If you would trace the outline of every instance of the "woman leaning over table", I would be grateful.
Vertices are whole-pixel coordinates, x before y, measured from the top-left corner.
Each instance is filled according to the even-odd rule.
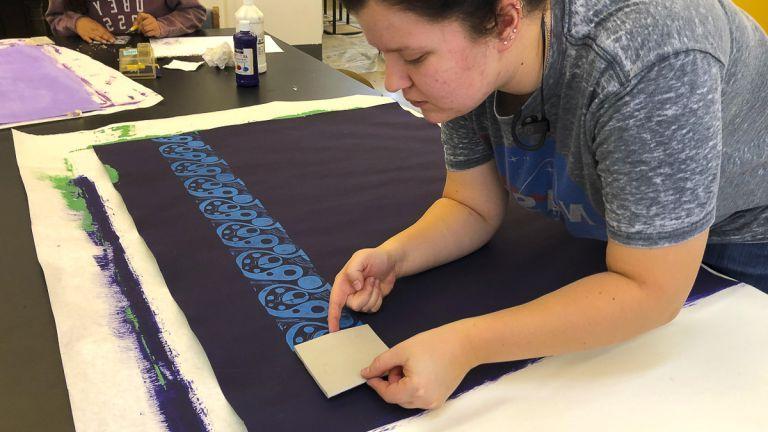
[[[389,92],[400,90],[431,122],[440,123],[448,172],[443,195],[416,223],[377,247],[356,252],[338,274],[331,291],[329,329],[337,331],[341,307],[375,313],[399,277],[414,274],[467,255],[486,243],[501,225],[509,195],[523,206],[562,220],[574,236],[606,240],[607,271],[578,280],[527,304],[447,324],[412,337],[376,358],[362,374],[385,401],[406,407],[433,408],[442,405],[470,369],[479,364],[555,355],[618,343],[671,321],[681,309],[702,262],[722,273],[768,291],[768,39],[757,23],[728,0],[345,0],[346,5],[356,15],[369,42],[383,53],[387,67],[385,83]],[[511,274],[509,290],[516,288]]]

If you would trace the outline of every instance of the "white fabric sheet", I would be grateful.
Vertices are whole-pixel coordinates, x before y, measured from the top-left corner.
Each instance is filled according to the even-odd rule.
[[[207,37],[185,37],[154,39],[150,41],[154,54],[156,58],[190,56],[199,56],[203,54],[206,49],[215,47],[225,42],[234,50],[233,36],[209,36]],[[283,51],[269,35],[265,35],[265,49],[267,53],[279,53]]]
[[[388,426],[403,431],[585,430],[694,431],[768,431],[768,296],[751,287],[741,284],[686,307],[671,324],[610,348],[549,358],[449,401],[443,408]],[[390,99],[358,96],[336,100],[288,103],[280,102],[220,112],[114,125],[97,130],[47,136],[34,136],[14,131],[14,142],[20,171],[27,191],[36,250],[44,271],[55,319],[75,425],[79,431],[104,430],[163,430],[163,426],[144,385],[128,342],[112,332],[114,306],[93,256],[97,251],[83,232],[78,216],[70,211],[46,177],[65,173],[65,158],[76,175],[85,175],[94,181],[111,214],[111,218],[163,330],[163,335],[178,355],[177,362],[184,376],[192,382],[212,430],[233,431],[244,429],[240,420],[222,395],[203,350],[170,295],[152,255],[137,232],[123,203],[90,146],[144,137],[166,135],[263,120],[320,109],[341,110],[390,103]]]

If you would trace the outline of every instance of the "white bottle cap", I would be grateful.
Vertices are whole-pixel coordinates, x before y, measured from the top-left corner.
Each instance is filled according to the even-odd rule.
[[[254,4],[254,0],[243,0],[243,4],[246,5],[252,5]]]
[[[247,20],[240,20],[238,26],[238,31],[242,32],[245,31],[250,32],[250,22]]]

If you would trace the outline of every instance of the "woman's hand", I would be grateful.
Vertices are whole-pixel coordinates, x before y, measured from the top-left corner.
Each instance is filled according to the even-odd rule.
[[[378,311],[381,306],[384,297],[390,293],[392,289],[397,276],[395,259],[383,248],[358,250],[349,260],[335,278],[330,296],[328,322],[330,333],[339,330],[339,322],[342,309],[345,305],[355,311],[370,313]]]
[[[399,344],[375,358],[370,366],[361,371],[362,377],[367,379],[368,384],[387,402],[397,404],[405,408],[435,409],[441,406],[455,390],[464,377],[476,364],[467,342],[468,338],[464,329],[465,321],[459,321],[421,333]]]
[[[161,29],[160,25],[154,16],[144,12],[138,13],[134,26],[138,25],[141,33],[148,37],[161,37]]]
[[[93,41],[105,43],[113,43],[115,40],[114,36],[102,25],[89,17],[83,16],[76,20],[75,25],[75,31],[85,42],[92,43]]]

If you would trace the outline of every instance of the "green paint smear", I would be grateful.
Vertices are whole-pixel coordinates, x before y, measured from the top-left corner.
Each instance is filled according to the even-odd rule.
[[[151,359],[153,368],[156,375],[160,384],[166,389],[166,381],[164,376],[161,370],[158,365],[154,363],[154,357],[151,352],[149,348],[143,335],[139,332],[142,344],[145,350]],[[136,317],[130,307],[126,307],[124,311],[127,317],[131,322],[136,330],[140,328]]]
[[[127,139],[135,136],[136,132],[136,128],[134,124],[127,124],[125,125],[120,125],[111,127],[107,129],[100,129],[97,133],[106,133],[108,129],[108,131],[114,132],[118,132],[118,139]]]
[[[104,164],[105,169],[107,172],[111,181],[113,184],[118,182],[119,180],[119,174],[117,170],[111,166],[107,164]]]
[[[143,335],[140,335],[142,343],[144,347],[146,352],[150,357],[150,359],[154,361],[154,357],[151,352],[149,348]]]
[[[162,373],[162,372],[156,364],[153,364],[154,369],[160,383],[164,388],[165,390],[166,386],[165,384],[166,382]]]
[[[132,136],[123,138],[119,138],[113,141],[106,142],[88,145],[89,146],[82,148],[69,151],[71,153],[93,149],[98,146],[102,146],[125,142],[130,141],[134,141],[150,139],[159,138],[165,138],[165,137],[177,135],[178,134],[158,134],[156,135]],[[180,132],[179,134],[186,132]]]
[[[87,232],[94,232],[93,221],[81,192],[82,191],[71,183],[74,175],[71,163],[65,158],[65,166],[69,175],[53,176],[48,176],[46,180],[50,181],[54,188],[58,190],[65,201],[68,208],[82,215],[82,227]]]
[[[137,330],[139,329],[139,325],[137,319],[133,313],[130,307],[126,307],[125,309],[125,313],[128,318],[133,324],[134,328]]]
[[[319,109],[317,110],[313,110],[301,113],[282,116],[276,117],[274,118],[275,120],[280,119],[288,119],[293,118],[304,117],[321,113],[325,113],[330,111],[326,110],[323,110]]]

